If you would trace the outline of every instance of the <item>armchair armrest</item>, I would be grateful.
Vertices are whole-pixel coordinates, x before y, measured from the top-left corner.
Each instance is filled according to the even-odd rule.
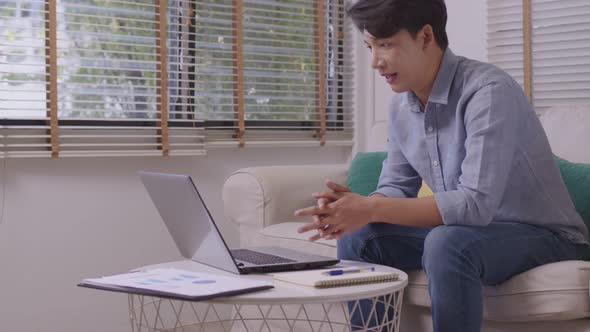
[[[254,235],[260,229],[278,223],[290,221],[301,221],[301,219],[293,216],[293,212],[298,209],[316,204],[311,194],[325,189],[324,180],[329,179],[339,183],[345,183],[347,174],[348,165],[344,164],[328,165],[273,166],[240,169],[229,176],[224,183],[222,193],[225,218],[238,226],[241,245],[245,245],[245,240]]]

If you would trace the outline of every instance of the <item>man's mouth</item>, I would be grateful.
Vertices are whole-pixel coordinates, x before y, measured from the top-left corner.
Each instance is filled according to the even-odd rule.
[[[384,76],[388,84],[391,84],[395,82],[398,76],[398,74],[396,73],[393,73],[389,74],[385,74],[381,75]]]

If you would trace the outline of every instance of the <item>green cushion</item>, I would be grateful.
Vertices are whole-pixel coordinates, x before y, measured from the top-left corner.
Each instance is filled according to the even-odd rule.
[[[348,173],[348,178],[346,184],[351,191],[360,195],[366,196],[375,191],[381,171],[383,162],[387,156],[387,152],[361,152],[356,155],[351,164]]]
[[[560,171],[562,177],[578,213],[579,213],[589,229],[590,229],[590,164],[573,163],[555,156],[555,159]],[[590,248],[587,248],[582,259],[590,261]]]
[[[350,166],[346,185],[355,193],[366,196],[376,190],[383,163],[387,156],[387,152],[361,152],[356,155]],[[432,190],[423,181],[418,193],[418,197],[425,197],[433,195]]]

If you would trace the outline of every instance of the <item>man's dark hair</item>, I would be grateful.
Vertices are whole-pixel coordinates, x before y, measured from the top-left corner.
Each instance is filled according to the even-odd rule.
[[[444,50],[448,47],[448,38],[446,32],[447,12],[444,0],[357,0],[347,5],[346,12],[351,17],[353,22],[360,31],[366,31],[376,38],[389,38],[396,34],[402,30],[406,30],[415,38],[418,31],[428,24],[432,26],[435,39],[439,47]]]

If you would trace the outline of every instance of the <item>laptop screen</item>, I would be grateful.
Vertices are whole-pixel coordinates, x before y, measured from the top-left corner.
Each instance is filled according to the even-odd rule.
[[[168,230],[181,253],[185,257],[201,263],[235,273],[239,273],[237,266],[229,251],[227,246],[215,224],[196,187],[188,175],[182,175],[145,172],[139,172],[140,177]]]

